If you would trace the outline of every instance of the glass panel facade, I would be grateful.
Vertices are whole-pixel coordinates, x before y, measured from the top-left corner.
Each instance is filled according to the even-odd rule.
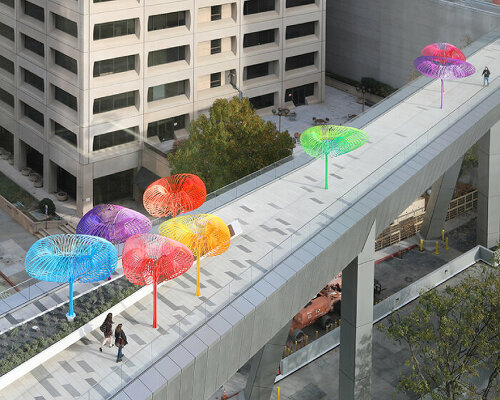
[[[289,8],[293,7],[307,5],[316,3],[315,2],[315,0],[286,0],[286,8]]]
[[[30,71],[23,68],[22,70],[24,75],[24,81],[37,89],[42,92],[44,92],[44,79],[35,74]]]
[[[21,102],[23,106],[23,115],[29,118],[39,125],[43,127],[44,127],[44,115],[40,112],[27,104],[23,102]]]
[[[75,74],[77,74],[77,60],[62,53],[56,50],[54,50],[55,60],[55,64],[56,64],[62,67]]]
[[[29,16],[42,22],[44,22],[45,21],[44,8],[34,4],[26,0],[25,0],[24,5],[24,11],[25,15]]]
[[[275,29],[268,29],[270,30],[265,30],[246,34],[244,35],[243,46],[244,48],[271,43],[275,41]]]
[[[69,93],[60,88],[56,86],[54,86],[54,98],[66,106],[76,111],[77,111],[77,98]]]
[[[249,99],[250,102],[255,109],[259,109],[273,106],[274,104],[274,93],[271,93],[267,94],[250,98]]]
[[[221,39],[213,39],[215,40],[211,40],[210,45],[211,55],[221,53]]]
[[[149,17],[148,22],[148,31],[152,31],[171,28],[180,26],[184,26],[186,22],[186,11],[180,11],[178,12],[169,13],[163,14],[153,15]]]
[[[11,107],[14,108],[14,97],[12,94],[1,88],[0,89],[0,101],[1,101]]]
[[[301,68],[312,65],[314,65],[314,57],[315,53],[314,52],[312,53],[308,53],[295,56],[287,58],[285,64],[285,71]]]
[[[272,73],[272,63],[268,62],[263,62],[265,63],[261,63],[252,65],[246,67],[246,76],[245,80],[253,79],[256,78],[268,75]]]
[[[220,20],[222,17],[222,7],[221,5],[217,5],[215,6],[211,6],[211,21]]]
[[[53,122],[53,134],[64,140],[69,143],[73,146],[77,147],[77,135],[63,126],[58,123],[54,121]]]
[[[93,40],[99,40],[109,38],[117,37],[126,35],[135,34],[136,19],[129,19],[127,20],[115,21],[98,24],[94,25]]]
[[[186,46],[179,46],[175,47],[153,51],[149,52],[148,57],[148,67],[150,67],[165,64],[182,60],[186,59]]]
[[[214,73],[210,74],[210,88],[221,86],[221,74],[219,71],[218,73]]]
[[[147,133],[147,137],[157,136],[162,141],[171,140],[175,139],[175,131],[180,129],[184,129],[186,122],[187,114],[178,116],[164,119],[157,121],[152,122],[148,124]]]
[[[243,11],[244,15],[248,15],[275,10],[275,0],[249,0],[244,2],[244,7]]]
[[[55,28],[64,32],[76,38],[78,37],[78,31],[77,24],[76,22],[61,16],[57,14],[53,14],[54,16],[54,22]]]
[[[97,61],[94,63],[93,74],[94,77],[124,72],[136,69],[135,68],[136,55],[130,55],[128,56],[120,57],[116,58]]]
[[[94,99],[93,109],[93,113],[96,114],[114,110],[131,106],[135,106],[135,100],[137,91],[131,91],[123,93],[100,98]]]
[[[93,137],[93,151],[96,151],[115,146],[131,142],[137,140],[139,127],[135,126],[130,128],[110,132]]]
[[[28,36],[23,34],[24,47],[28,50],[42,57],[44,57],[45,52],[44,49],[44,44]]]
[[[314,35],[315,31],[315,22],[313,21],[311,22],[304,23],[300,24],[292,25],[286,27],[286,39],[291,39],[310,35]]]
[[[1,55],[0,56],[0,68],[7,72],[14,75],[14,62]]]
[[[14,42],[14,39],[15,33],[13,28],[7,25],[0,22],[0,35],[4,37],[13,42]]]
[[[151,102],[180,95],[185,94],[188,80],[182,80],[184,81],[179,81],[160,85],[148,88],[148,102]]]

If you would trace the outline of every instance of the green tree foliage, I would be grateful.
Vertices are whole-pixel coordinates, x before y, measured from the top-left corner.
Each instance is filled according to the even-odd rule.
[[[388,323],[378,327],[390,338],[397,342],[407,344],[410,351],[410,358],[405,363],[411,368],[409,373],[400,377],[399,390],[421,396],[427,395],[434,400],[483,399],[493,398],[492,394],[498,389],[498,374],[500,370],[500,276],[498,267],[485,268],[472,273],[456,286],[448,286],[444,291],[432,290],[421,295],[415,310],[406,316],[396,313],[391,316]],[[487,389],[475,387],[473,378],[478,376],[480,369],[490,372]]]
[[[168,155],[168,159],[173,174],[182,173],[192,173],[198,175],[205,183],[207,187],[207,193],[213,191],[285,157],[291,154],[294,146],[293,141],[287,131],[279,133],[274,123],[265,121],[257,115],[255,110],[246,98],[240,100],[236,96],[231,100],[219,99],[214,102],[209,111],[209,117],[203,114],[190,124],[190,138],[179,145],[176,151]]]

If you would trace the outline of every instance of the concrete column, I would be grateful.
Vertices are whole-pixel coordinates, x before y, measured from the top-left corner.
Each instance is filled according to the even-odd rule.
[[[291,320],[264,346],[251,358],[251,367],[244,393],[244,399],[249,400],[269,400],[274,386],[274,383],[290,328]]]
[[[77,181],[76,198],[77,204],[77,215],[82,216],[93,207],[93,164],[85,164],[87,165],[78,164]]]
[[[24,144],[19,138],[15,137],[14,138],[14,164],[15,168],[19,170],[24,167],[26,166],[26,148]]]
[[[429,240],[439,238],[444,227],[446,217],[450,202],[452,200],[461,167],[463,157],[460,157],[454,165],[447,171],[432,185],[431,194],[427,207],[423,222],[420,229],[420,234],[424,240]]]
[[[339,388],[339,398],[343,400],[371,400],[372,341],[373,305],[374,263],[375,231],[376,222],[374,222],[361,253],[342,272],[342,291],[340,343]]]
[[[44,190],[49,193],[53,193],[57,191],[57,165],[51,161],[49,156],[50,152],[50,146],[49,142],[44,144],[43,161],[43,180]]]
[[[477,229],[477,243],[489,248],[496,245],[500,240],[500,139],[500,122],[497,122],[478,142],[478,206]]]

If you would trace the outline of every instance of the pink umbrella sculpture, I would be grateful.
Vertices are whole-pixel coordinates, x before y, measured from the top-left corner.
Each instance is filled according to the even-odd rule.
[[[466,57],[460,49],[453,45],[448,43],[434,43],[425,47],[422,51],[422,56],[433,56],[444,57],[459,60],[466,61]]]
[[[157,328],[157,284],[167,280],[170,280],[184,273],[193,265],[194,259],[193,255],[189,249],[184,245],[174,240],[155,234],[141,234],[130,237],[125,243],[122,258],[123,269],[126,277],[130,282],[136,285],[154,285],[153,322],[153,328]]]
[[[420,56],[414,60],[414,65],[417,70],[424,75],[437,79],[441,79],[441,110],[443,107],[444,80],[454,80],[467,77],[475,73],[475,67],[470,63],[460,60],[436,56]]]

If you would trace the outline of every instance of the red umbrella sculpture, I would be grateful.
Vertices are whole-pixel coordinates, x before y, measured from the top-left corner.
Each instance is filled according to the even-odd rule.
[[[193,255],[189,249],[184,245],[174,240],[155,234],[141,234],[130,237],[125,243],[122,258],[123,269],[126,277],[132,283],[136,285],[145,285],[154,284],[153,328],[157,328],[157,285],[163,281],[170,280],[184,273],[193,265],[194,259]]]
[[[431,56],[444,57],[459,60],[466,61],[466,57],[462,51],[454,45],[447,43],[434,43],[425,47],[422,51],[422,56]]]
[[[201,206],[206,201],[206,188],[204,183],[198,176],[191,174],[177,174],[157,180],[147,187],[143,196],[143,203],[146,210],[149,214],[155,217],[164,217],[171,216],[174,218],[180,213],[192,211]]]

